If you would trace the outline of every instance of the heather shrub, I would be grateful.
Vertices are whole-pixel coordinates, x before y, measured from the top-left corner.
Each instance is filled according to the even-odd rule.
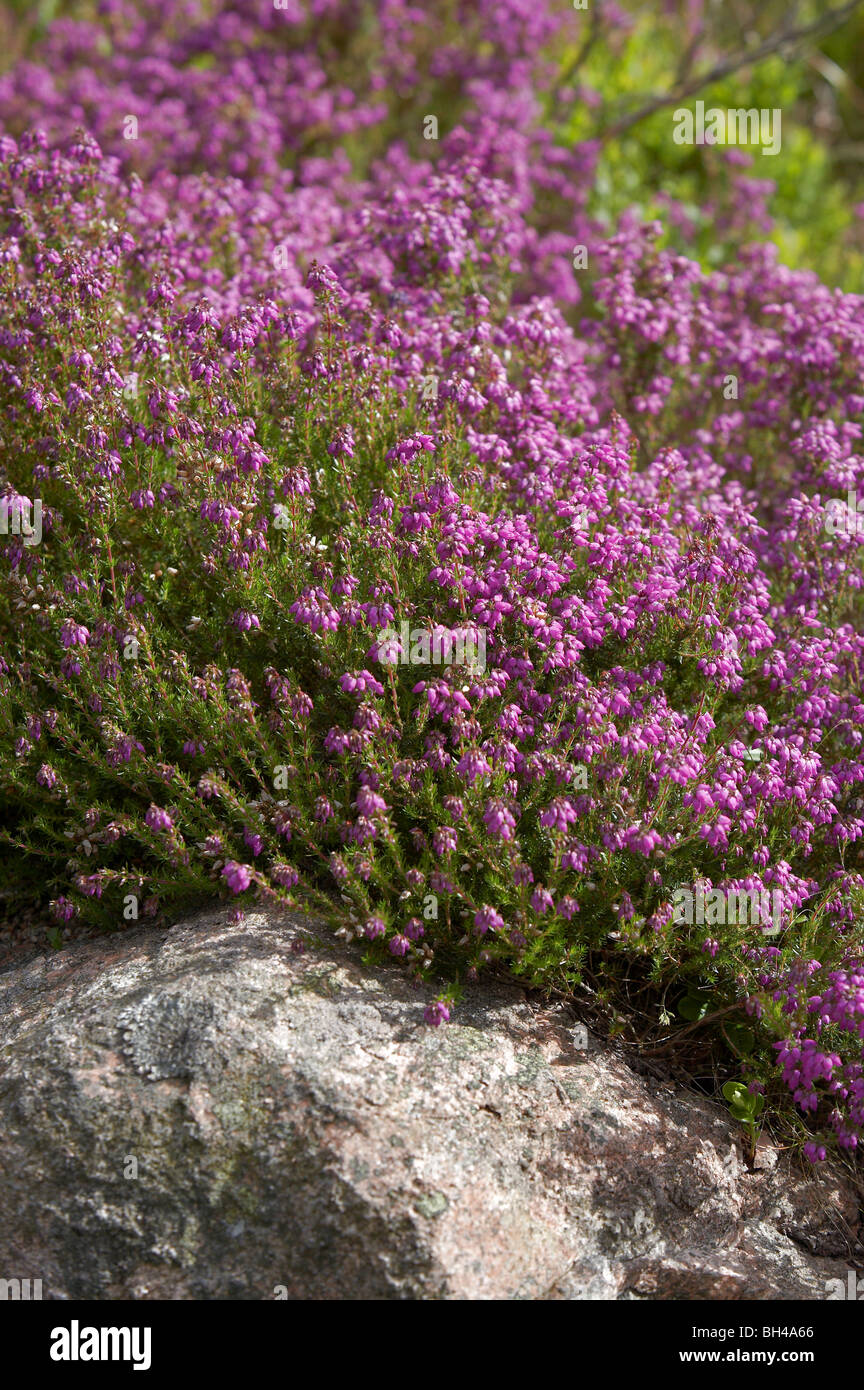
[[[267,900],[306,908],[442,989],[427,1021],[440,1024],[481,971],[508,971],[535,988],[577,995],[629,1044],[709,1036],[726,1071],[775,1103],[785,1086],[807,1118],[809,1153],[856,1145],[861,1124],[862,544],[853,500],[862,478],[862,300],[784,266],[772,244],[748,244],[713,270],[664,243],[662,226],[624,214],[610,236],[592,229],[584,187],[596,152],[556,146],[526,85],[544,70],[561,15],[532,4],[505,23],[478,6],[463,45],[440,57],[440,93],[464,80],[462,120],[433,144],[388,143],[392,111],[382,118],[381,154],[360,167],[307,136],[319,119],[332,146],[338,90],[322,90],[324,38],[299,20],[292,58],[269,39],[273,8],[244,59],[246,6],[132,8],[106,5],[105,72],[75,58],[91,31],[66,20],[47,34],[52,71],[21,66],[0,93],[17,106],[0,141],[0,401],[4,423],[0,563],[0,891],[10,908],[49,909],[58,946],[81,921],[106,928],[165,920],[220,893],[238,908]],[[164,36],[156,102],[141,108],[141,147],[126,159],[115,122],[130,103],[118,80],[144,47],[136,23]],[[389,36],[369,39],[386,72],[424,16],[392,4],[378,15]],[[71,89],[93,98],[72,112],[97,132],[25,129],[41,102],[54,129]],[[288,72],[298,129],[253,119]],[[223,101],[226,65],[243,100],[230,121]],[[591,237],[588,274],[573,268],[578,233]],[[754,1133],[760,1102],[731,1101]],[[189,55],[213,59],[189,85]]]

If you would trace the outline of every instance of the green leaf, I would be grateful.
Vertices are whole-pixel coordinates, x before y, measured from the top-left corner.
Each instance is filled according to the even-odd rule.
[[[739,1101],[741,1097],[748,1094],[746,1085],[742,1082],[738,1081],[727,1081],[722,1088],[722,1093],[724,1097],[730,1104]]]
[[[722,1093],[729,1105],[730,1111],[734,1118],[745,1123],[750,1123],[761,1113],[764,1107],[764,1097],[760,1092],[751,1093],[744,1082],[738,1081],[727,1081],[722,1088]]]
[[[699,1021],[706,1015],[709,1009],[709,1000],[692,994],[688,994],[678,1002],[678,1011],[681,1017],[689,1021]]]

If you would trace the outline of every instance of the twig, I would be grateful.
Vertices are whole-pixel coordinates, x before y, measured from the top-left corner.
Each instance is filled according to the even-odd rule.
[[[864,111],[864,94],[845,70],[819,51],[808,55],[806,61],[819,73],[823,80],[836,90],[846,91],[850,99],[859,111]]]
[[[714,1011],[677,1032],[661,1046],[644,1049],[640,1046],[640,1055],[647,1056],[655,1056],[678,1046],[680,1040],[693,1030],[715,1021],[719,1018],[741,1009],[740,1004],[733,1004]]]
[[[600,7],[596,3],[592,11],[589,31],[576,55],[559,75],[555,85],[554,96],[558,94],[569,82],[578,71],[587,58],[599,35],[600,27]]]
[[[691,69],[694,60],[705,36],[704,26],[699,26],[696,31],[681,58],[675,76],[675,82],[676,86],[685,81]]]

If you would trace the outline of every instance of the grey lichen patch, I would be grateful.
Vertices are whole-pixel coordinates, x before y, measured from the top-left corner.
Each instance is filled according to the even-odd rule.
[[[118,1013],[117,1022],[121,1032],[120,1049],[138,1074],[152,1080],[192,1077],[202,1054],[208,1052],[214,1007],[210,1001],[190,998],[181,994],[150,994]]]
[[[345,981],[337,966],[326,966],[322,968],[313,968],[307,969],[291,982],[289,992],[291,996],[311,993],[325,999],[335,999],[342,991]]]
[[[527,1047],[519,1053],[517,1069],[515,1079],[518,1086],[529,1089],[533,1089],[544,1083],[554,1083],[547,1061],[538,1045],[532,1045]]]
[[[587,1106],[594,1098],[594,1088],[590,1085],[586,1085],[571,1074],[565,1078],[555,1077],[557,1083],[572,1102]]]
[[[445,1194],[439,1191],[434,1191],[417,1198],[413,1204],[417,1212],[428,1219],[434,1219],[442,1215],[448,1209],[449,1201]]]
[[[477,1056],[486,1053],[490,1050],[490,1040],[479,1029],[457,1024],[449,1027],[442,1044],[446,1049],[447,1055],[455,1061],[459,1061]],[[438,1039],[430,1039],[431,1043]]]
[[[357,1183],[361,1183],[369,1177],[370,1171],[370,1164],[356,1157],[350,1160],[349,1171],[352,1182]]]

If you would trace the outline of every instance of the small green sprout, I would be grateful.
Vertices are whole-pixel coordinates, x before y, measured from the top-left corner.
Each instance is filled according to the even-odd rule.
[[[764,1096],[760,1093],[752,1093],[744,1082],[731,1080],[722,1085],[722,1093],[729,1106],[732,1117],[744,1125],[749,1137],[751,1154],[755,1151],[758,1134],[757,1119],[764,1107]]]

